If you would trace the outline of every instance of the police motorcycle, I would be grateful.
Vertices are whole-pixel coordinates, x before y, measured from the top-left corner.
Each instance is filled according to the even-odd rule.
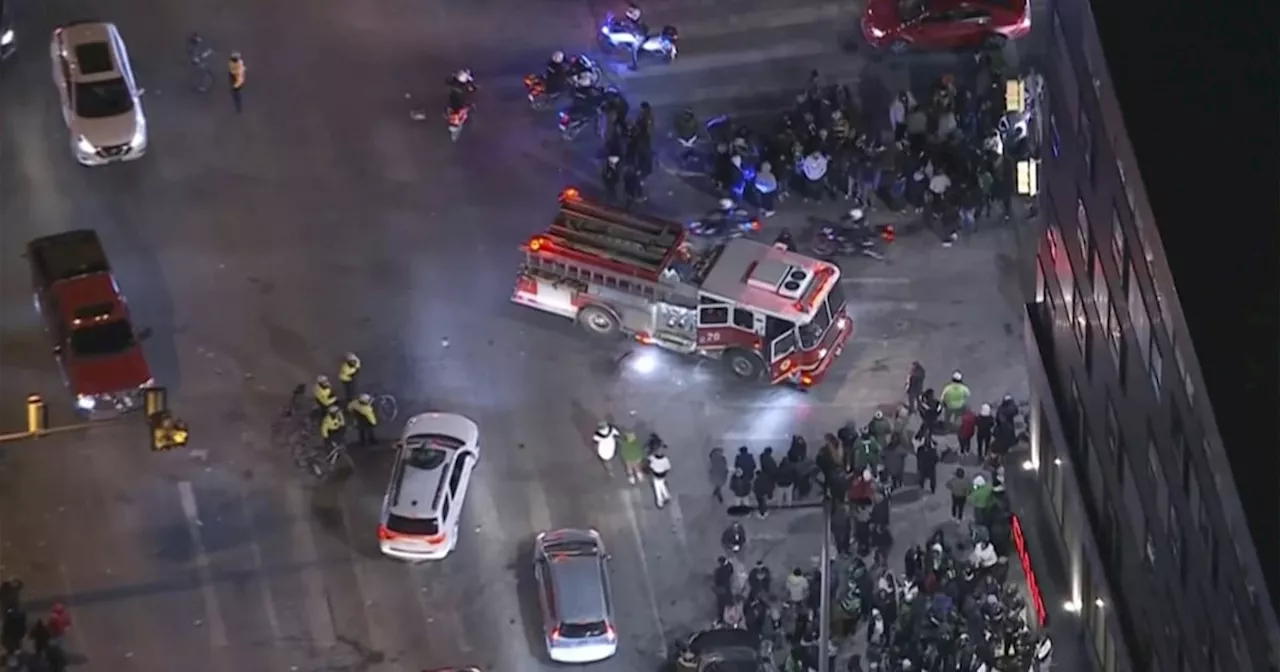
[[[471,71],[465,69],[459,71],[447,80],[446,84],[450,89],[449,98],[444,115],[451,140],[456,142],[469,118],[470,111],[474,106],[470,96],[477,90]]]
[[[761,226],[759,221],[752,217],[748,211],[742,208],[738,208],[732,199],[724,198],[719,201],[717,208],[709,212],[701,219],[689,222],[686,228],[692,236],[714,240],[720,242],[745,236],[760,230]]]
[[[616,86],[601,87],[597,85],[575,89],[572,93],[573,100],[568,107],[559,113],[559,127],[563,137],[567,142],[576,139],[581,132],[597,119],[606,107],[626,99]]]
[[[567,59],[562,51],[555,51],[543,74],[529,74],[524,77],[524,83],[531,108],[535,110],[543,110],[564,95],[579,89],[597,86],[602,76],[602,71],[594,60],[583,54],[572,56]]]
[[[860,255],[882,261],[885,256],[880,246],[882,231],[866,222],[864,210],[855,208],[837,223],[810,216],[810,221],[819,226],[810,244],[810,251],[819,258]]]
[[[628,9],[623,17],[617,17],[612,13],[607,14],[598,37],[602,49],[606,54],[622,50],[629,52],[638,47],[639,52],[659,56],[667,62],[673,62],[677,55],[678,30],[673,26],[665,26],[658,34],[649,34],[640,20],[640,10],[633,6]]]

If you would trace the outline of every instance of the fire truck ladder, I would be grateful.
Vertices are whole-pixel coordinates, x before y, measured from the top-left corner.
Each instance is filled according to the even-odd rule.
[[[613,271],[656,283],[685,240],[685,231],[681,224],[627,212],[575,198],[562,200],[559,215],[545,235],[556,246],[567,252],[577,253],[582,261],[601,265]]]

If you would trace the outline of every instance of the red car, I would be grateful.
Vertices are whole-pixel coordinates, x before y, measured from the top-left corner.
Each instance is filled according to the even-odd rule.
[[[1029,0],[869,0],[862,21],[862,30],[867,41],[874,47],[900,53],[913,49],[949,49],[1002,46],[1006,41],[1021,38],[1031,33],[1031,17]]]
[[[114,278],[98,236],[92,230],[77,230],[32,240],[28,245],[28,258],[32,271],[36,306],[42,316],[66,384],[75,396],[77,409],[92,417],[103,417],[141,407],[142,390],[154,382],[140,342],[142,335],[135,331],[125,300]]]

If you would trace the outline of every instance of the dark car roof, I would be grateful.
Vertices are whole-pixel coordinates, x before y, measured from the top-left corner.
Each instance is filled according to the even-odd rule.
[[[705,631],[693,637],[689,644],[689,648],[699,659],[699,663],[706,671],[733,672],[760,672],[761,666],[758,658],[761,642],[759,637],[741,629],[721,629]]]

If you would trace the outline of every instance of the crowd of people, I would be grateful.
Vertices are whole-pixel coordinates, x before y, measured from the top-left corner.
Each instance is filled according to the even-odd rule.
[[[0,634],[3,651],[0,661],[6,670],[14,670],[24,672],[60,672],[68,668],[69,661],[62,644],[63,637],[71,626],[71,619],[63,604],[55,603],[47,616],[31,620],[21,601],[22,581],[16,577],[0,582],[0,609],[3,613]]]
[[[908,372],[903,403],[895,413],[876,411],[865,425],[852,423],[825,437],[812,459],[804,437],[795,436],[785,454],[776,456],[770,447],[757,454],[742,446],[730,459],[720,447],[711,450],[709,472],[712,497],[731,506],[729,511],[767,517],[774,508],[829,502],[833,555],[830,567],[790,568],[780,578],[762,561],[746,567],[741,557],[750,540],[741,522],[731,524],[720,539],[724,550],[712,573],[716,628],[743,628],[762,640],[762,656],[778,670],[809,672],[819,668],[823,572],[830,572],[830,671],[919,670],[926,672],[985,672],[1047,669],[1052,643],[1033,634],[1025,605],[1014,585],[1006,585],[1012,546],[1011,511],[1004,491],[1001,458],[1019,439],[1019,407],[1011,397],[972,409],[972,394],[958,370],[939,393],[926,385],[924,368],[916,361]],[[949,451],[983,458],[971,476],[958,466],[944,485],[951,498],[952,517],[967,522],[968,535],[952,540],[939,528],[925,545],[905,548],[901,573],[890,572],[888,559],[896,547],[890,525],[892,494],[908,485],[938,491],[938,466]],[[908,483],[907,456],[914,454],[917,482]]]
[[[815,70],[805,91],[798,95],[793,109],[779,116],[771,128],[759,129],[737,124],[729,115],[702,123],[690,109],[679,114],[673,122],[679,160],[686,167],[709,174],[719,195],[750,203],[765,217],[774,214],[779,203],[795,195],[807,201],[837,200],[861,211],[883,206],[896,210],[912,209],[949,245],[961,232],[974,230],[978,221],[991,216],[1010,217],[1017,193],[1016,161],[1029,157],[1036,144],[1033,119],[1038,77],[1029,76],[1027,103],[1011,110],[1006,95],[1006,76],[998,55],[984,52],[960,73],[943,75],[923,101],[907,90],[896,93],[887,110],[867,110],[847,86],[825,85]],[[602,181],[606,193],[629,204],[644,200],[644,183],[654,167],[654,118],[646,102],[632,119],[625,96],[615,95],[602,106],[599,129],[605,145]]]

